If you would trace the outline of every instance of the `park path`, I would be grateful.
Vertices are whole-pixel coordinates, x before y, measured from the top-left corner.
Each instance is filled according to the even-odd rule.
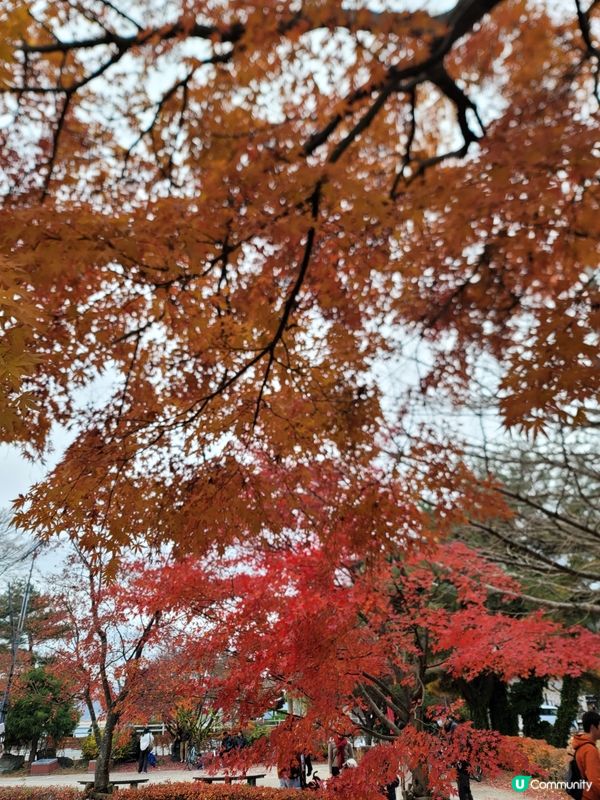
[[[87,778],[89,774],[79,772],[67,774],[63,773],[49,776],[24,776],[0,777],[0,787],[11,786],[41,787],[46,786],[78,786],[77,781]],[[515,800],[517,794],[510,788],[509,777],[500,780],[493,785],[488,783],[473,783],[472,790],[474,800]],[[178,781],[191,782],[194,775],[201,774],[196,771],[192,772],[179,769],[153,769],[148,775],[149,783],[180,782]],[[260,785],[274,787],[279,785],[275,769],[264,770],[257,767],[256,771],[267,771],[266,778],[260,781]],[[529,792],[531,800],[535,800],[536,795],[542,800],[552,800],[561,796],[546,792],[542,798],[541,792]],[[315,769],[322,778],[328,775],[327,765],[316,765]],[[126,777],[131,775],[131,771],[118,773],[111,773],[112,778]]]
[[[503,789],[503,788],[482,783],[471,788],[474,800],[515,800],[517,794],[511,788]],[[540,798],[540,800],[550,800],[546,798]]]

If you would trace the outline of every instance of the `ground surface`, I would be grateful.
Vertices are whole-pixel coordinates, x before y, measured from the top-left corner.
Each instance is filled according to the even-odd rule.
[[[72,786],[78,786],[77,781],[92,773],[68,773],[63,772],[48,776],[38,776],[34,777],[22,775],[10,777],[0,777],[0,787],[13,785],[26,786],[49,786],[53,785]],[[491,782],[473,783],[472,790],[474,800],[515,800],[519,795],[510,787],[510,775],[505,775]],[[182,781],[192,781],[193,776],[202,773],[198,771],[191,772],[181,768],[177,765],[172,765],[172,769],[158,768],[150,770],[147,776],[151,783]],[[530,790],[522,796],[531,800],[562,800],[566,796],[563,792],[537,791]],[[258,767],[254,771],[259,772],[268,771],[265,779],[259,781],[259,785],[275,787],[279,785],[275,769],[264,770]],[[111,773],[111,778],[125,778],[135,771],[133,767]],[[327,765],[316,765],[315,769],[322,778],[328,775]]]

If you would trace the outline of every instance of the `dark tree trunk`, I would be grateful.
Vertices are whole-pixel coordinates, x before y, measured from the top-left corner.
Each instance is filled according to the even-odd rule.
[[[111,711],[107,711],[106,722],[102,735],[98,756],[96,760],[96,766],[94,780],[94,791],[97,793],[108,793],[109,789],[109,774],[112,751],[113,739],[115,728],[120,716]]]
[[[39,737],[36,736],[31,743],[31,748],[29,756],[28,764],[31,765],[35,761],[39,742]]]
[[[567,675],[563,679],[561,691],[561,700],[553,730],[551,735],[552,743],[555,747],[563,748],[567,746],[572,723],[576,720],[579,707],[578,698],[581,680],[579,677],[572,677]]]
[[[543,703],[543,693],[547,680],[533,675],[523,679],[511,687],[510,697],[512,706],[522,718],[523,724],[523,735],[532,738],[543,738],[544,728],[540,720],[540,708]]]
[[[469,681],[461,679],[457,681],[457,686],[468,707],[470,718],[475,728],[482,729],[490,729],[490,703],[494,687],[495,676],[491,674],[482,674]]]
[[[429,787],[429,780],[427,764],[423,764],[411,771],[411,784],[408,792],[404,793],[405,800],[429,800],[432,796]],[[423,730],[424,726],[423,711],[424,692],[422,688],[418,696],[413,695],[413,701],[416,705],[414,713],[414,724],[417,730]],[[423,669],[420,676],[420,686],[424,687],[424,671]]]
[[[490,720],[491,728],[505,735],[516,736],[518,733],[518,726],[517,715],[510,703],[508,693],[507,685],[496,676],[494,676],[494,682],[489,704]]]
[[[411,772],[411,783],[408,792],[404,793],[406,800],[430,800],[431,796],[428,786],[428,781],[427,768],[423,766],[417,768]]]

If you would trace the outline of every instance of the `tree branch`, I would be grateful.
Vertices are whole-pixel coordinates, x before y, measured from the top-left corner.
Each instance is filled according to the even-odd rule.
[[[524,544],[505,536],[496,529],[491,526],[480,523],[473,520],[469,520],[469,525],[492,535],[507,545],[528,556],[549,566],[554,570],[579,578],[595,581],[599,579],[599,575],[575,569],[552,559]]]
[[[390,731],[397,735],[401,734],[401,728],[399,727],[383,713],[371,696],[364,685],[365,684],[359,684],[360,691],[370,708],[378,719],[382,723],[388,727]]]
[[[489,584],[484,584],[485,588],[492,592],[517,598],[540,605],[551,608],[569,610],[580,610],[596,614],[600,613],[600,605],[591,603],[582,603],[575,601],[554,601],[514,591],[499,588]]]

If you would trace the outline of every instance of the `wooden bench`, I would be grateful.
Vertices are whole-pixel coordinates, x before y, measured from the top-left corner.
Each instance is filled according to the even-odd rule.
[[[257,780],[266,777],[266,773],[257,773],[255,774],[233,775],[216,775],[194,776],[194,781],[200,781],[204,783],[209,784],[222,781],[226,784],[230,784],[235,781],[246,781],[248,785],[255,786],[257,785]]]
[[[120,785],[129,785],[133,789],[137,789],[139,784],[148,782],[149,778],[145,778],[131,777],[133,778],[113,779],[109,779],[109,784],[116,787]],[[92,788],[94,785],[94,781],[86,780],[79,780],[78,783],[83,785],[87,788]]]

